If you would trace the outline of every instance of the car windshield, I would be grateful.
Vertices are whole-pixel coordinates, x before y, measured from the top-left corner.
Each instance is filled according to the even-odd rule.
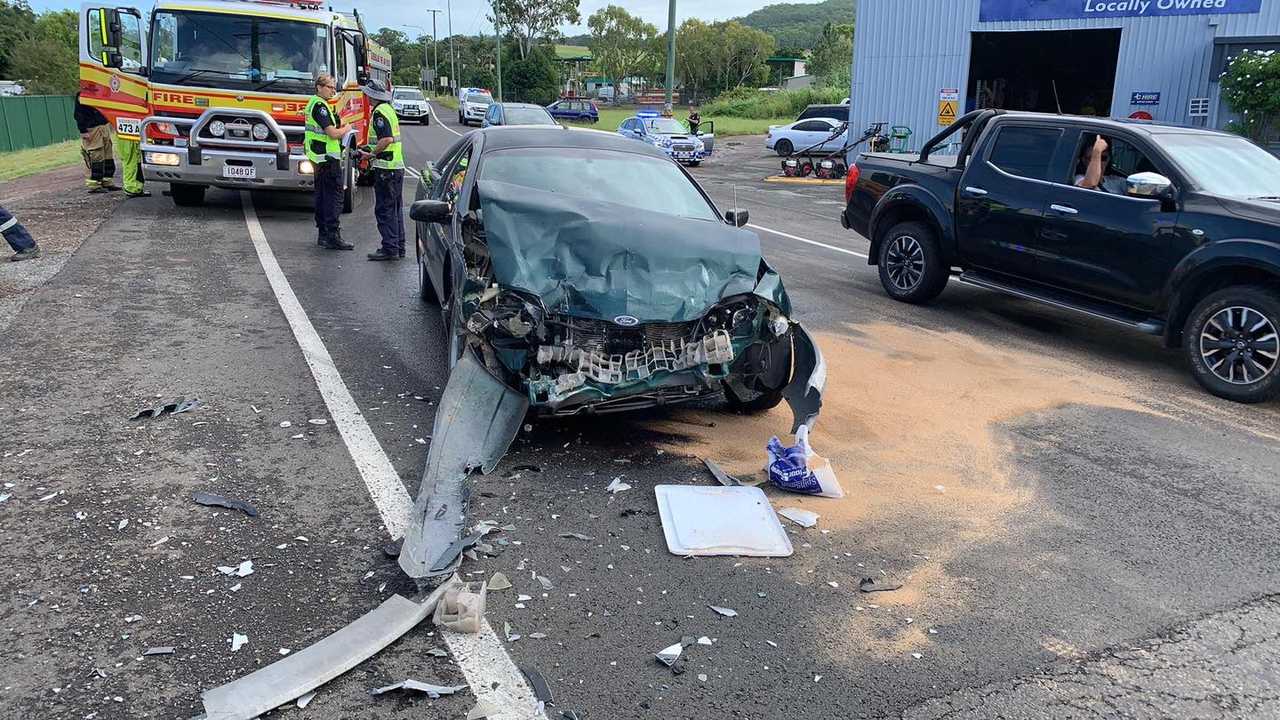
[[[407,90],[395,90],[393,94],[393,99],[404,100],[422,101],[425,99],[421,91],[414,89],[409,89]]]
[[[664,159],[617,151],[568,148],[520,148],[496,151],[485,155],[480,179],[496,180],[586,200],[611,202],[649,212],[661,213],[699,220],[718,220],[714,209],[676,164]]]
[[[486,94],[472,93],[467,96],[466,101],[470,103],[484,104],[488,104],[492,103],[492,96]]]
[[[275,89],[310,94],[314,89],[314,77],[329,73],[329,43],[327,26],[313,23],[237,15],[180,11],[159,11],[154,14],[151,82],[254,90],[271,86]]]
[[[1234,198],[1280,198],[1280,159],[1244,138],[1216,135],[1188,134],[1165,134],[1157,136],[1158,142],[1195,183],[1209,193]]]
[[[556,124],[555,120],[544,110],[540,108],[506,106],[504,110],[504,123],[510,125],[552,125]]]
[[[646,128],[651,132],[657,134],[687,134],[688,131],[683,124],[673,118],[652,118],[644,120]]]

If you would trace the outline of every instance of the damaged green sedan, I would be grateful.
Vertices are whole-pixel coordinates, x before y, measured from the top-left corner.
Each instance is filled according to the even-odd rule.
[[[428,166],[410,214],[416,224],[420,294],[441,307],[452,370],[437,414],[428,464],[399,563],[411,577],[424,578],[450,573],[469,539],[461,538],[469,472],[490,472],[506,451],[527,414],[558,416],[616,412],[722,397],[737,411],[764,411],[787,399],[795,416],[793,431],[817,418],[826,369],[812,337],[791,318],[791,306],[779,276],[762,257],[758,237],[746,228],[746,210],[720,211],[686,171],[656,149],[604,132],[535,127],[488,128],[462,136],[437,165]]]

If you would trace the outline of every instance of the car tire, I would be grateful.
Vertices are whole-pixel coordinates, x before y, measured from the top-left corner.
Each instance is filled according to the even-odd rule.
[[[690,167],[696,167],[700,166],[701,162],[700,160],[695,160],[688,163]]]
[[[765,392],[754,392],[746,398],[740,397],[727,382],[724,387],[724,393],[727,404],[733,412],[741,414],[756,414],[765,412],[772,409],[780,404],[784,397],[784,390],[780,390]]]
[[[892,227],[881,242],[878,255],[878,267],[880,280],[887,294],[893,299],[906,303],[921,304],[928,303],[937,297],[945,287],[949,278],[949,269],[943,258],[936,235],[930,227],[921,222],[904,222]]]
[[[205,198],[206,186],[175,183],[170,183],[170,194],[175,205],[182,207],[188,207],[203,206]]]
[[[1183,344],[1194,378],[1202,387],[1215,396],[1240,403],[1260,403],[1280,396],[1280,305],[1280,292],[1273,288],[1251,285],[1240,285],[1219,290],[1200,300],[1188,317],[1183,334]]]
[[[791,155],[794,151],[794,147],[790,140],[783,139],[776,142],[775,145],[775,151],[778,156],[783,156],[783,157]]]

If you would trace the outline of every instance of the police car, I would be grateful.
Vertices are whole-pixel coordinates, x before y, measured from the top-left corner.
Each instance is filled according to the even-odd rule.
[[[398,117],[402,120],[415,120],[421,123],[430,124],[430,113],[426,99],[421,90],[415,87],[404,87],[398,86],[393,88],[392,97],[392,105]]]
[[[693,166],[699,165],[710,153],[707,146],[701,138],[692,134],[680,121],[670,117],[662,117],[657,111],[643,111],[623,121],[617,131],[620,135],[654,145],[676,161]]]

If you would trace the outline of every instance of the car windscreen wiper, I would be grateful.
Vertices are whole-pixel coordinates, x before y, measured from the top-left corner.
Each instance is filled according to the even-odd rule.
[[[197,69],[191,71],[174,81],[173,84],[182,84],[188,81],[206,73],[217,72],[221,72],[220,70],[210,69]]]
[[[1280,196],[1257,196],[1250,198],[1251,200],[1276,201],[1280,201]]]

